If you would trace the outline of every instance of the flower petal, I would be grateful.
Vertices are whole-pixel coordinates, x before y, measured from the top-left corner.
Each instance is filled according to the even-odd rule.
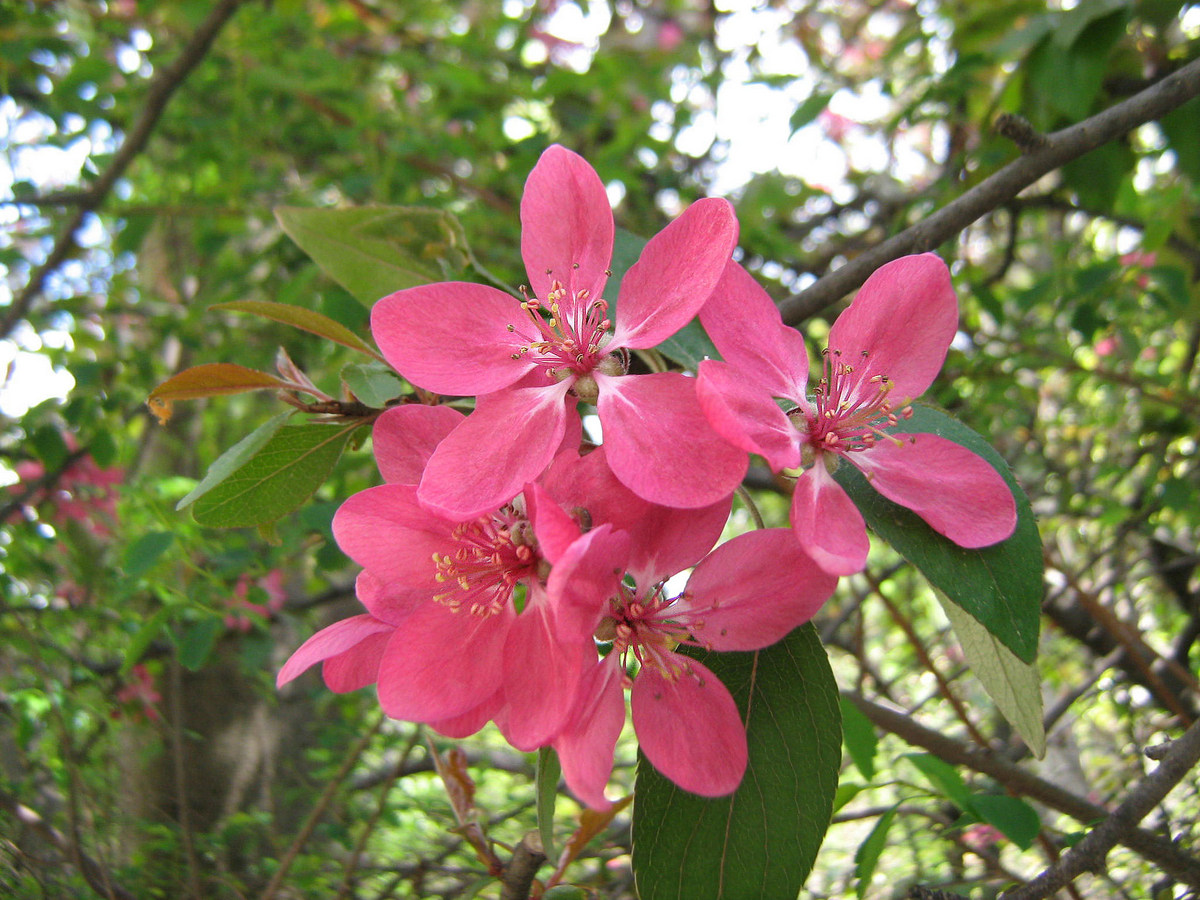
[[[366,614],[360,614],[334,623],[309,637],[288,659],[277,675],[276,686],[281,687],[294,679],[314,664],[354,649],[372,635],[393,632],[395,627]]]
[[[550,495],[542,485],[532,482],[524,488],[523,493],[529,520],[532,525],[542,555],[551,563],[555,563],[580,536],[581,532],[578,522],[561,507]]]
[[[625,707],[622,683],[623,672],[613,656],[599,661],[583,673],[577,703],[569,726],[554,739],[553,745],[559,757],[563,775],[568,786],[581,801],[594,809],[607,809],[611,804],[603,794],[612,770],[615,748],[625,721]]]
[[[454,523],[431,514],[417,502],[416,488],[407,485],[385,484],[362,491],[345,500],[334,515],[332,530],[339,547],[357,563],[370,571],[374,577],[386,583],[394,582],[407,587],[433,586],[436,572],[431,560],[434,552],[443,552],[451,542],[450,533]]]
[[[501,681],[504,647],[514,614],[509,606],[494,614],[484,616],[452,611],[445,606],[432,602],[415,611],[392,636],[379,667],[378,694],[384,712],[392,718],[429,723],[454,718],[474,708],[493,695]]]
[[[542,602],[532,601],[516,618],[510,630],[506,647],[503,677],[504,693],[509,709],[503,734],[513,747],[526,752],[547,744],[566,724],[572,711],[585,663],[595,659],[594,643],[589,638],[569,639],[559,634],[554,611],[543,598]],[[539,592],[539,588],[531,586],[531,594]]]
[[[1003,477],[984,459],[965,447],[934,434],[897,435],[904,443],[881,441],[869,450],[853,455],[852,460],[870,477],[872,486],[887,498],[911,509],[935,530],[966,549],[984,547],[1008,538],[1016,526],[1016,509],[1014,497]]]
[[[594,373],[599,388],[598,411],[604,435],[608,462],[618,479],[640,497],[662,505],[687,508],[706,507],[730,495],[744,476],[748,462],[746,453],[725,441],[708,423],[700,409],[695,390],[695,379],[676,373],[666,373],[612,377]]]
[[[327,688],[336,693],[348,693],[376,683],[381,659],[391,635],[385,631],[367,637],[353,649],[325,660],[322,667],[322,676]]]
[[[809,371],[808,357],[803,339],[799,332],[783,323],[777,306],[760,284],[737,262],[729,262],[715,290],[700,312],[700,321],[724,360],[751,384],[765,388],[772,396],[786,398],[804,404]]]
[[[687,666],[687,671],[677,678],[668,679],[652,667],[643,668],[635,678],[631,694],[632,719],[641,749],[658,771],[685,790],[706,797],[724,796],[736,790],[744,774],[748,755],[745,731],[736,704],[728,690],[712,672],[698,662],[673,654],[677,660]]]
[[[415,485],[419,483],[426,464],[438,444],[465,418],[464,414],[448,406],[429,406],[421,404],[405,404],[385,410],[374,423],[372,434],[372,446],[378,469],[386,482]]]
[[[830,352],[840,351],[844,360],[853,362],[857,383],[865,387],[873,375],[884,375],[891,381],[895,404],[920,396],[929,386],[941,368],[958,326],[958,305],[946,264],[933,253],[903,257],[885,264],[870,276],[853,301],[832,326],[829,338]]]
[[[799,467],[801,459],[800,433],[773,399],[773,394],[725,362],[705,360],[700,363],[696,386],[699,403],[709,423],[725,440],[744,450],[763,456],[774,471]]]
[[[454,519],[466,520],[495,510],[511,500],[529,482],[536,480],[550,463],[563,438],[569,416],[566,397],[571,382],[566,381],[543,387],[523,387],[478,397],[476,409],[440,443],[428,463],[418,491],[419,501],[428,508]]]
[[[622,279],[616,313],[616,329],[610,347],[652,348],[672,335],[695,317],[718,283],[737,242],[738,224],[731,205],[721,198],[706,198],[695,202],[647,243],[639,259]]]
[[[394,626],[398,625],[420,605],[428,600],[431,594],[428,585],[412,588],[394,583],[382,581],[365,569],[356,577],[356,594],[359,600],[371,615],[380,620]]]
[[[557,627],[561,638],[567,640],[584,639],[589,641],[600,619],[608,610],[608,601],[616,592],[628,560],[630,549],[629,535],[625,532],[612,530],[611,525],[605,523],[584,534],[572,544],[552,568],[546,583],[546,593],[556,612]]]
[[[406,289],[380,299],[371,310],[371,333],[387,361],[416,386],[438,393],[454,395],[483,394],[507,387],[535,368],[535,363],[518,351],[529,339],[525,332],[527,313],[522,310],[517,299],[494,288],[467,282],[444,282]]]
[[[815,465],[804,471],[797,481],[791,509],[792,527],[803,548],[823,570],[835,575],[849,575],[861,571],[865,567],[869,546],[864,520],[850,498],[825,468],[823,456],[818,456]]]
[[[571,303],[581,290],[587,290],[592,298],[601,298],[607,278],[606,271],[611,263],[614,237],[613,215],[605,187],[594,169],[579,155],[559,145],[553,145],[544,151],[527,179],[521,203],[521,252],[534,296],[544,301],[549,293],[552,280],[557,279],[569,288],[565,300]]]
[[[822,570],[803,549],[790,528],[755,530],[727,541],[702,560],[690,576],[684,596],[672,607],[679,610],[679,620],[693,629],[693,635],[702,645],[721,651],[755,650],[774,643],[811,618],[831,595],[837,583],[837,577]]]
[[[470,736],[482,729],[497,711],[501,705],[501,692],[497,691],[494,695],[476,707],[458,716],[449,719],[428,723],[430,728],[442,735],[454,739],[462,739]]]

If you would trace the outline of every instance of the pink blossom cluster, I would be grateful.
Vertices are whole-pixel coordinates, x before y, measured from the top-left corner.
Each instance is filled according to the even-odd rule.
[[[27,460],[17,464],[15,471],[20,483],[9,488],[9,492],[25,494],[24,506],[41,508],[52,524],[60,525],[70,521],[80,522],[97,537],[104,539],[111,537],[117,521],[118,486],[124,481],[125,473],[121,467],[102,468],[89,453],[74,458],[49,484],[40,484],[47,476],[45,465],[37,460]],[[64,433],[64,441],[69,451],[75,452],[79,445],[72,434]]]
[[[603,183],[584,159],[558,145],[547,150],[527,180],[521,207],[523,257],[529,281],[519,297],[479,284],[451,282],[406,289],[379,300],[370,317],[373,334],[387,362],[424,393],[476,399],[469,415],[443,405],[404,404],[385,411],[374,424],[373,449],[384,483],[348,498],[333,519],[334,538],[362,569],[356,587],[366,612],[326,627],[301,645],[278,674],[280,686],[320,661],[326,685],[337,692],[375,685],[382,708],[392,718],[421,722],[450,737],[471,735],[490,720],[517,749],[555,748],[568,786],[584,804],[604,808],[616,743],[626,720],[626,689],[634,730],[647,760],[681,787],[705,797],[735,791],[747,765],[747,741],[740,713],[730,692],[710,670],[680,648],[746,652],[773,644],[813,616],[843,576],[866,565],[867,538],[863,518],[829,473],[842,460],[859,465],[884,495],[913,509],[937,530],[963,546],[981,546],[1007,538],[1016,523],[1012,496],[998,472],[971,452],[933,435],[891,435],[889,429],[936,376],[956,328],[957,304],[944,263],[928,254],[881,268],[834,327],[820,380],[809,394],[807,353],[800,333],[784,326],[768,296],[732,258],[739,226],[728,201],[700,199],[651,240],[620,283],[614,311],[606,297],[615,226]],[[752,452],[796,482],[791,528],[764,528],[719,542]],[[724,360],[703,362],[697,375],[637,371],[632,354],[656,347],[698,316]],[[599,447],[585,440],[580,412],[594,409],[603,433]]]
[[[265,621],[283,608],[286,602],[286,593],[283,582],[284,574],[281,569],[273,569],[261,577],[253,581],[247,576],[240,577],[228,601],[224,624],[227,629],[247,633],[252,630],[256,622]],[[256,602],[250,599],[250,587],[257,587],[265,596],[265,602]]]

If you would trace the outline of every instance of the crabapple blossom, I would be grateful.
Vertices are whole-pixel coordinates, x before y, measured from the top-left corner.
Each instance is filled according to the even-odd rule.
[[[805,466],[797,480],[791,511],[793,531],[820,565],[834,574],[850,574],[864,567],[869,545],[862,516],[830,473],[844,460],[861,469],[878,493],[916,513],[938,532],[963,547],[978,548],[1006,539],[1016,527],[1015,501],[1004,479],[987,461],[960,445],[934,434],[897,434],[889,430],[911,412],[910,402],[925,392],[942,366],[958,322],[957,302],[945,263],[932,253],[895,259],[875,272],[831,328],[828,348],[822,355],[822,376],[808,397],[808,358],[801,335],[784,325],[770,297],[741,266],[731,264],[700,319],[725,361],[706,360],[699,366],[698,393],[707,418],[724,437],[742,449],[762,455],[776,472]],[[774,398],[788,400],[792,408],[784,412]]]
[[[737,237],[737,222],[729,202],[714,198],[698,200],[651,240],[621,282],[614,322],[604,295],[613,249],[614,223],[605,188],[595,170],[579,156],[556,144],[545,151],[527,181],[521,204],[521,251],[530,284],[520,299],[491,287],[461,281],[412,287],[382,298],[372,310],[370,328],[386,360],[415,385],[444,395],[478,395],[476,408],[432,453],[417,492],[424,506],[463,521],[496,509],[541,475],[578,421],[578,403],[595,404],[604,432],[609,464],[619,480],[643,498],[666,506],[705,507],[730,494],[746,472],[746,454],[723,441],[700,413],[693,379],[678,373],[629,374],[630,351],[655,347],[689,322],[711,294],[731,256]]]

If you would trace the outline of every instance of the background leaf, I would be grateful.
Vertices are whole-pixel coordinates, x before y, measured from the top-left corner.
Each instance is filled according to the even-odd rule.
[[[914,406],[912,419],[901,420],[894,433],[934,433],[971,449],[992,464],[1004,477],[1016,499],[1018,519],[1014,535],[999,544],[976,550],[962,548],[930,528],[918,515],[879,495],[853,465],[841,465],[833,476],[850,495],[872,531],[890,544],[953,602],[967,612],[1024,662],[1031,663],[1036,654],[1043,586],[1042,545],[1029,503],[1001,456],[978,434],[943,412],[927,406]]]
[[[747,724],[750,763],[740,788],[728,798],[707,799],[685,792],[657,772],[644,757],[639,759],[633,822],[633,867],[640,900],[794,900],[810,871],[829,823],[842,753],[837,691],[826,654],[812,626],[807,624],[770,648],[751,653],[707,653],[690,648],[687,652],[712,670],[732,692]]]
[[[198,523],[214,527],[247,527],[272,522],[305,502],[327,478],[348,441],[361,423],[336,426],[315,424],[286,427],[275,433],[244,465],[195,503],[193,515]]]
[[[219,309],[250,313],[301,329],[363,353],[378,359],[383,359],[369,344],[344,325],[320,313],[296,305],[260,300],[244,300],[212,305],[211,309]]]

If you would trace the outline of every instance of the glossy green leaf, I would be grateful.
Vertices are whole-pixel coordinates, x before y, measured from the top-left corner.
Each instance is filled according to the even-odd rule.
[[[217,304],[209,308],[249,313],[273,320],[311,333],[378,359],[383,359],[367,342],[340,323],[322,314],[306,308],[289,304],[258,300],[246,300]]]
[[[331,277],[364,305],[370,306],[383,296],[402,289],[449,279],[462,271],[470,260],[465,237],[456,218],[450,212],[422,208],[374,206],[342,209],[281,207],[275,210],[276,217],[285,232]]]
[[[371,407],[382,408],[390,401],[400,396],[404,388],[404,382],[387,366],[376,364],[356,364],[345,367],[340,375],[346,386],[359,401]]]
[[[997,829],[1023,850],[1030,848],[1041,829],[1041,821],[1036,811],[1025,801],[1015,797],[1004,795],[973,794],[970,799],[972,809],[977,816]]]
[[[125,554],[122,569],[123,574],[129,579],[137,578],[155,566],[174,542],[176,535],[172,532],[151,532],[141,536],[129,546]]]
[[[960,642],[966,661],[1001,713],[1016,729],[1034,755],[1040,759],[1045,755],[1046,746],[1040,676],[1034,666],[1019,659],[970,615],[954,604],[949,603],[939,591],[938,596]]]
[[[202,667],[208,659],[224,626],[222,619],[215,617],[208,617],[189,626],[177,642],[178,657],[180,664],[192,672]]]
[[[875,757],[878,741],[874,726],[853,702],[842,696],[840,702],[844,745],[856,767],[866,780],[871,781],[875,776]]]
[[[241,467],[260,450],[283,425],[293,412],[289,411],[277,415],[260,425],[247,436],[224,452],[212,463],[203,479],[186,495],[176,503],[176,510],[182,510],[218,485]]]
[[[945,413],[926,406],[915,406],[912,418],[900,422],[894,432],[934,433],[967,447],[989,461],[1007,481],[1016,498],[1018,519],[1014,535],[996,545],[976,550],[962,548],[930,528],[919,516],[883,497],[871,487],[864,476],[851,465],[841,465],[833,476],[852,498],[872,531],[918,568],[931,584],[973,617],[1021,660],[1031,664],[1036,654],[1043,588],[1043,558],[1040,538],[1030,505],[1002,458],[981,436]]]
[[[633,869],[640,899],[648,900],[795,900],[814,862],[830,820],[841,755],[841,733],[837,691],[826,654],[812,626],[806,625],[771,647],[756,652],[708,653],[693,649],[687,651],[711,669],[731,691],[747,724],[750,763],[739,789],[727,798],[705,799],[684,791],[657,772],[645,758],[639,759],[633,819]]]
[[[855,853],[856,896],[861,900],[869,886],[881,855],[887,844],[887,838],[897,809],[893,807],[884,812],[879,818],[871,831]]]
[[[346,425],[311,424],[281,428],[243,465],[195,503],[193,514],[198,523],[213,527],[242,527],[266,524],[295,509],[308,499],[326,479],[352,435],[362,425],[354,423]]]

